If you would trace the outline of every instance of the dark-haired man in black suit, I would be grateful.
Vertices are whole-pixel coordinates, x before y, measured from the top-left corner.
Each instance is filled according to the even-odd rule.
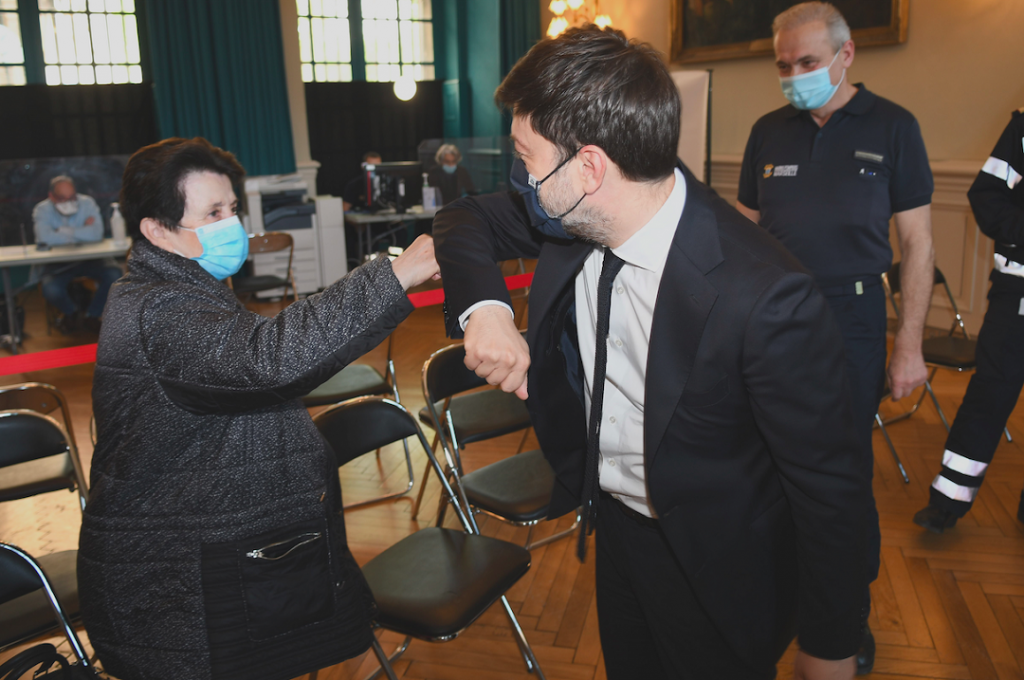
[[[811,278],[781,246],[695,179],[676,159],[680,100],[660,57],[648,46],[628,42],[620,32],[587,27],[538,44],[515,66],[496,93],[496,101],[513,112],[512,138],[518,155],[510,178],[517,192],[460,199],[439,213],[433,228],[446,291],[448,332],[466,337],[467,365],[493,383],[526,399],[541,446],[556,474],[550,517],[584,506],[585,527],[596,527],[597,593],[601,639],[609,678],[772,678],[781,653],[798,631],[797,678],[851,678],[860,637],[860,580],[865,555],[863,524],[870,490],[857,462],[838,330]],[[496,261],[520,256],[539,257],[531,294],[528,347],[517,332]]]

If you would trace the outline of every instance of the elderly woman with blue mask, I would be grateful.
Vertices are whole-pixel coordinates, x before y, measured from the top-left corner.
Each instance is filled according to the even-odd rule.
[[[435,154],[436,165],[428,171],[428,184],[441,190],[441,204],[445,205],[462,196],[469,195],[476,195],[477,191],[468,170],[460,164],[462,156],[457,146],[453,144],[442,144]]]
[[[438,273],[430,237],[422,237],[393,262],[383,257],[355,270],[320,293],[297,302],[270,319],[245,310],[224,281],[246,260],[249,239],[238,218],[235,190],[245,173],[233,156],[203,140],[172,139],[141,149],[127,162],[120,202],[134,245],[126,276],[111,290],[97,354],[93,394],[98,436],[91,469],[91,495],[81,530],[78,572],[83,621],[104,668],[117,678],[292,678],[362,653],[370,644],[373,597],[347,547],[336,462],[298,399],[386,337],[413,309],[404,291]]]

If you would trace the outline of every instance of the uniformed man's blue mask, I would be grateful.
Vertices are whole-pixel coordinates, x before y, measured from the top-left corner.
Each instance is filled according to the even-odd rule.
[[[510,182],[523,198],[533,227],[545,234],[556,238],[569,239],[573,238],[564,229],[561,219],[578,206],[585,196],[581,197],[573,207],[558,216],[550,216],[540,203],[537,192],[543,183],[576,155],[572,154],[543,179],[539,180],[530,175],[521,159],[517,159],[513,162],[510,174]]]
[[[805,73],[788,77],[780,77],[781,87],[784,95],[795,108],[803,110],[816,110],[826,105],[834,95],[845,78],[845,68],[838,84],[832,86],[829,71],[842,49],[840,49],[828,66]]]

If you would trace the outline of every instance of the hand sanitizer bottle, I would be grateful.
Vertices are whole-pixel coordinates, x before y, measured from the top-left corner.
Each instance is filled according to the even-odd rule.
[[[111,232],[114,243],[118,247],[126,245],[126,226],[124,218],[120,212],[119,208],[119,204],[115,202],[111,204],[112,210],[110,221]]]
[[[436,209],[436,200],[435,189],[429,185],[427,173],[423,173],[422,205],[424,210],[432,210]]]

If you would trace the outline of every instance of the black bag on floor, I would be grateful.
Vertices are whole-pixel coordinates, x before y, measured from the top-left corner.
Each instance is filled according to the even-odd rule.
[[[59,654],[54,646],[48,643],[43,643],[24,650],[0,666],[0,680],[17,680],[21,678],[48,678],[64,680],[95,680],[101,677],[94,668],[70,663],[63,655]],[[56,663],[57,667],[53,668]]]

